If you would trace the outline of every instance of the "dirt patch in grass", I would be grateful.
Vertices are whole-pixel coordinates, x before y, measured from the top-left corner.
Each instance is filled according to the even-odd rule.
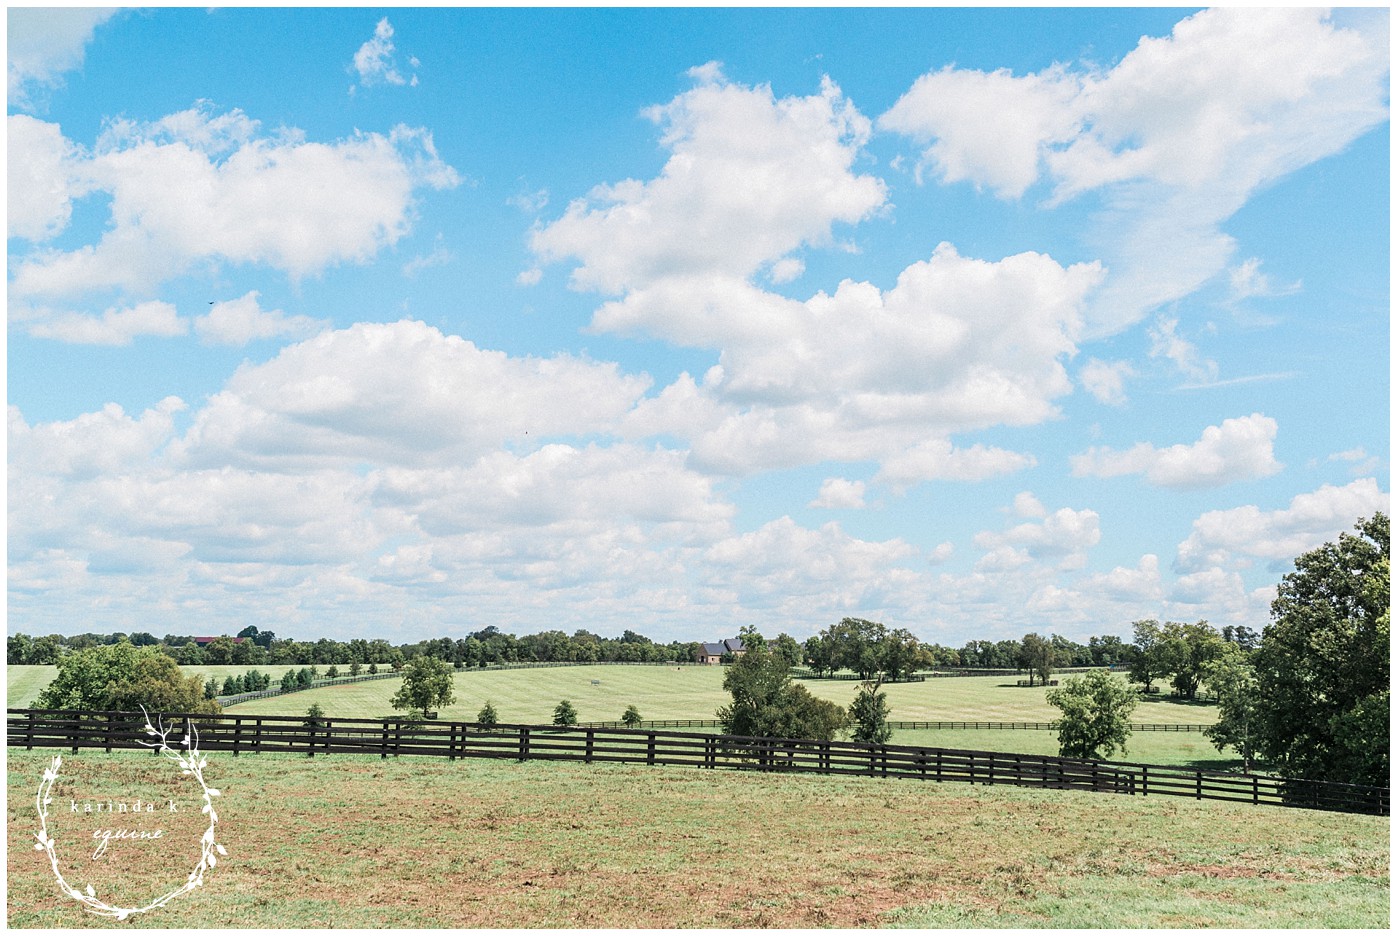
[[[889,780],[792,776],[632,766],[372,758],[216,755],[210,760],[210,782],[223,788],[221,837],[230,853],[200,889],[163,912],[122,925],[218,927],[730,927],[868,927],[899,920],[951,926],[1131,925],[1275,925],[1276,913],[1295,913],[1283,889],[1303,896],[1310,920],[1324,920],[1323,895],[1341,881],[1349,919],[1387,925],[1387,820],[1238,805]],[[58,893],[43,855],[33,851],[33,789],[47,757],[13,750],[9,762],[9,925],[14,926],[107,926]],[[136,782],[150,760],[139,754],[75,754],[119,783]],[[1095,908],[1117,892],[1139,893],[1105,923],[1093,923]],[[1159,886],[1197,891],[1190,901],[1156,911]]]

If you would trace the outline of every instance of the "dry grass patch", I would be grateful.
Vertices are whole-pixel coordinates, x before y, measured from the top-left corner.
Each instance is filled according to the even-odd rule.
[[[216,754],[206,773],[224,791],[221,838],[231,853],[201,889],[161,912],[123,925],[219,927],[861,927],[900,922],[916,925],[1075,925],[1103,906],[1112,926],[1282,925],[1286,915],[1320,925],[1387,926],[1388,820],[1228,804],[858,778],[786,776],[634,766],[269,755],[234,757]],[[14,926],[105,926],[58,893],[42,855],[33,851],[33,792],[48,755],[9,752],[9,925]],[[113,785],[136,783],[151,763],[148,755],[86,752],[64,757],[111,776]]]

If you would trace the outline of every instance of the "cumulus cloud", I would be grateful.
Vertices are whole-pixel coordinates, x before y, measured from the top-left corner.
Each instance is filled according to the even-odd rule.
[[[1313,492],[1296,495],[1286,508],[1268,511],[1253,505],[1207,512],[1194,521],[1189,537],[1179,545],[1174,567],[1186,574],[1247,564],[1253,560],[1265,560],[1276,568],[1282,568],[1302,553],[1334,539],[1342,532],[1351,532],[1356,522],[1379,511],[1389,512],[1390,495],[1379,488],[1375,478],[1362,478],[1342,487],[1325,485]]]
[[[880,127],[902,133],[927,146],[921,157],[944,182],[967,181],[1016,198],[1042,180],[1052,184],[1051,205],[1091,192],[1102,192],[1105,207],[1091,240],[1100,247],[1113,275],[1092,304],[1092,332],[1111,333],[1129,325],[1154,308],[1185,295],[1224,270],[1236,245],[1220,228],[1255,192],[1286,174],[1339,151],[1387,118],[1387,21],[1358,19],[1341,27],[1327,10],[1222,8],[1203,11],[1179,22],[1168,37],[1145,38],[1111,69],[1052,67],[1040,73],[1020,76],[948,68],[922,77],[880,120]]]
[[[301,315],[288,316],[281,310],[261,310],[258,291],[251,291],[238,299],[213,303],[208,313],[195,319],[193,328],[203,343],[213,345],[243,346],[253,341],[275,338],[303,338],[327,327],[328,322]]]
[[[394,30],[385,16],[376,25],[373,37],[362,44],[353,58],[353,68],[358,77],[358,87],[368,88],[378,85],[417,86],[418,78],[415,73],[409,79],[399,71],[395,55],[396,47],[393,41]],[[417,67],[417,61],[414,57],[411,61],[413,67]]]
[[[968,182],[987,187],[1003,198],[1018,198],[1039,179],[1042,161],[1052,146],[1068,143],[1080,133],[1084,109],[1078,101],[1083,81],[1057,65],[1039,75],[1015,77],[1006,69],[988,73],[947,67],[919,78],[891,109],[878,118],[878,128],[907,135],[926,146],[917,176],[929,165],[944,183]]]
[[[130,345],[135,338],[145,336],[170,338],[188,334],[189,322],[180,317],[174,305],[163,301],[151,301],[124,308],[108,308],[99,317],[71,311],[27,310],[18,324],[32,336],[76,344],[121,346]]]
[[[325,332],[282,350],[271,362],[241,367],[198,415],[182,445],[191,461],[261,466],[353,465],[362,462],[402,465],[428,465],[469,462],[508,443],[527,444],[526,434],[535,439],[608,433],[650,385],[647,377],[621,374],[618,367],[565,355],[548,358],[518,358],[482,348],[419,322],[405,321],[388,324],[359,323],[346,329]]]
[[[7,117],[8,182],[7,236],[39,241],[47,240],[62,231],[70,222],[74,193],[68,186],[68,181],[73,174],[72,161],[78,156],[78,148],[64,137],[58,126],[21,114]]]
[[[532,248],[546,260],[578,259],[571,278],[575,286],[614,294],[670,279],[746,278],[802,245],[830,243],[833,223],[856,223],[884,205],[887,189],[878,178],[853,172],[853,165],[870,132],[870,124],[828,79],[817,95],[776,99],[769,87],[749,87],[727,81],[716,66],[693,71],[697,87],[646,113],[662,127],[661,141],[671,154],[659,176],[648,183],[634,179],[596,187],[586,198],[571,202],[563,216],[535,231]],[[647,315],[644,325],[650,332],[665,333],[664,321]],[[602,316],[597,327],[619,328],[616,316]]]
[[[96,150],[72,155],[77,148],[66,140],[55,140],[53,128],[24,125],[19,142],[11,138],[12,173],[16,164],[52,176],[61,169],[68,178],[43,204],[26,207],[24,231],[52,237],[65,229],[72,199],[101,192],[111,196],[110,223],[96,243],[24,254],[12,260],[11,297],[35,301],[115,288],[139,295],[198,263],[267,265],[299,279],[344,262],[365,262],[409,232],[415,193],[422,188],[448,189],[458,183],[456,172],[438,158],[429,132],[400,125],[387,134],[365,133],[330,143],[307,142],[292,130],[263,136],[257,123],[238,112],[218,116],[205,104],[149,124],[124,123],[113,127]],[[55,162],[54,152],[71,154]]]
[[[1069,508],[1062,508],[1043,517],[1040,522],[1026,522],[1001,532],[983,531],[975,536],[975,545],[989,553],[981,568],[1007,569],[1025,564],[1031,559],[1047,559],[1056,562],[1059,568],[1068,569],[1080,568],[1085,564],[1087,550],[1100,541],[1099,515],[1091,509],[1076,510]]]
[[[808,506],[826,509],[859,509],[865,506],[864,498],[866,485],[863,481],[852,481],[842,478],[828,478],[822,482],[818,495]]]
[[[27,110],[33,108],[40,92],[62,86],[65,74],[82,66],[87,45],[92,41],[96,29],[120,11],[112,9],[35,7],[7,9],[7,86],[10,105]]]
[[[643,425],[652,433],[668,417],[672,432],[691,441],[696,462],[712,470],[736,473],[829,459],[883,461],[881,480],[904,487],[923,479],[982,479],[1033,465],[1032,456],[979,446],[957,451],[944,441],[945,435],[997,425],[1031,425],[1056,415],[1055,399],[1072,391],[1062,359],[1074,352],[1081,305],[1102,274],[1094,264],[1063,267],[1049,257],[1029,252],[993,262],[963,257],[944,243],[926,260],[905,269],[891,290],[845,280],[832,296],[823,292],[801,303],[742,284],[723,297],[710,317],[691,320],[696,333],[721,315],[733,318],[734,328],[720,344],[720,365],[699,385],[688,379],[679,381],[645,409]]]
[[[1276,420],[1254,412],[1250,416],[1224,420],[1220,426],[1206,427],[1197,442],[1190,444],[1178,444],[1161,449],[1145,441],[1123,451],[1095,447],[1071,459],[1073,476],[1106,478],[1129,474],[1142,474],[1153,485],[1174,488],[1215,487],[1241,480],[1272,476],[1284,467],[1273,457],[1273,446],[1278,427]]]

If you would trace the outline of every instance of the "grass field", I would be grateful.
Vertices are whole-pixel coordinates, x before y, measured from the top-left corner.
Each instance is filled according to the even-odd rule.
[[[615,721],[633,703],[645,719],[710,719],[731,698],[722,688],[722,668],[716,667],[593,666],[459,671],[454,680],[455,703],[440,710],[441,719],[472,721],[488,698],[495,706],[502,722],[551,723],[554,706],[565,697],[577,708],[580,721]],[[1045,688],[1019,688],[1011,677],[954,677],[885,686],[895,721],[951,721],[1048,722],[1060,714],[1045,701]],[[330,717],[357,718],[395,717],[391,699],[401,683],[390,679],[325,687],[243,703],[228,710],[241,715],[302,714],[314,702]],[[898,730],[891,741],[897,744],[1041,754],[1058,754],[1056,732],[1039,730],[945,731]],[[1115,759],[1209,769],[1239,766],[1240,759],[1219,752],[1199,733],[1136,732],[1129,739],[1129,752]],[[1132,721],[1175,724],[1208,724],[1216,719],[1216,706],[1150,698],[1139,703]],[[54,674],[53,667],[8,667],[10,706],[26,704]],[[858,689],[853,681],[807,680],[801,682],[816,695],[847,706]],[[242,674],[244,667],[185,667],[202,678]],[[29,694],[24,702],[15,702],[20,693]],[[269,669],[277,678],[284,668]]]
[[[29,706],[56,676],[57,668],[53,666],[27,666],[7,665],[6,672],[7,708],[20,708]],[[216,675],[220,682],[228,676],[241,676],[251,669],[257,669],[265,673],[273,673],[276,679],[289,667],[277,667],[238,665],[193,665],[180,667],[182,674],[198,676],[204,682],[211,675]]]
[[[1219,927],[1388,928],[1389,916],[1389,821],[1382,818],[1184,800],[875,779],[772,775],[632,766],[405,758],[210,755],[207,780],[222,789],[220,839],[229,852],[199,889],[156,913],[120,924],[90,916],[59,892],[43,853],[33,851],[34,791],[49,755],[15,750],[8,756],[8,924],[13,927],[735,927]],[[148,789],[161,762],[143,753],[66,755],[57,800],[71,788]],[[104,897],[133,905],[182,881],[188,867],[176,853],[123,842],[110,858],[144,870]],[[87,857],[59,847],[64,869],[80,882]]]

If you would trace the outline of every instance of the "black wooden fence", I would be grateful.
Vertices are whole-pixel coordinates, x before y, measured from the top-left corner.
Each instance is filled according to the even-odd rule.
[[[912,778],[926,780],[1087,790],[1132,795],[1163,795],[1389,815],[1389,789],[1330,783],[1291,781],[1260,775],[1223,773],[1164,766],[1090,761],[1048,756],[845,742],[760,738],[667,731],[430,721],[219,715],[163,715],[165,726],[193,722],[200,750],[240,753],[279,752],[414,755],[627,763]],[[149,739],[141,713],[7,710],[7,744],[14,748],[132,748]]]
[[[887,726],[894,730],[1058,730],[1060,722],[985,722],[963,721],[888,721]],[[636,724],[636,728],[719,728],[724,723],[715,719],[673,719],[669,720],[643,720]],[[1199,724],[1133,723],[1129,726],[1131,731],[1201,732],[1211,726]],[[628,727],[621,720],[582,722],[581,727],[612,728]]]

